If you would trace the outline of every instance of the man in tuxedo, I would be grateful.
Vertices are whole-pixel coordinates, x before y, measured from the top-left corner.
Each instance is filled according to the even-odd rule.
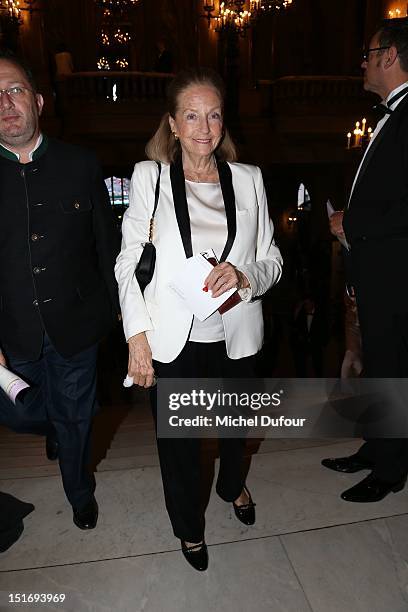
[[[371,39],[362,64],[364,72],[364,88],[377,94],[382,98],[382,104],[377,105],[383,113],[355,177],[346,211],[335,213],[331,219],[331,231],[338,237],[345,237],[350,247],[347,253],[351,282],[355,289],[362,339],[364,376],[372,378],[403,378],[408,376],[408,284],[405,278],[405,263],[408,257],[408,18],[385,20]],[[372,471],[362,481],[342,493],[342,499],[353,502],[374,502],[383,499],[387,494],[401,490],[405,485],[408,469],[408,439],[383,438],[379,439],[367,439],[357,453],[348,457],[325,459],[321,462],[325,467],[342,472],[351,473],[367,469]]]
[[[120,239],[114,225],[109,198],[100,168],[93,154],[74,146],[49,138],[40,131],[39,122],[43,101],[30,72],[15,56],[2,52],[0,58],[0,363],[15,371],[33,387],[33,391],[13,406],[4,393],[0,391],[0,422],[18,431],[49,435],[48,455],[58,456],[65,493],[73,508],[73,521],[81,530],[96,527],[98,508],[94,495],[95,479],[87,470],[91,424],[95,409],[97,344],[118,318],[119,306],[113,270]]]

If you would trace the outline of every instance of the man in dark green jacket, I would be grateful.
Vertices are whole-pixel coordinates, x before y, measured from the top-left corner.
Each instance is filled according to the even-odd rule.
[[[87,470],[91,422],[95,411],[96,367],[97,345],[118,317],[119,307],[113,270],[120,238],[115,230],[109,199],[100,168],[94,155],[80,148],[48,138],[40,132],[39,121],[44,99],[37,91],[31,72],[14,56],[0,53],[0,348],[0,362],[19,374],[33,386],[34,392],[14,408],[2,394],[0,398],[0,421],[18,431],[28,431],[53,436],[55,441],[48,450],[58,455],[65,492],[73,508],[74,523],[83,530],[96,527],[98,508],[94,497],[95,479]]]

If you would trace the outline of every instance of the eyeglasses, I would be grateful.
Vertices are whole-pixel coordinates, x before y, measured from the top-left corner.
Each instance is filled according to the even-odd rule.
[[[13,100],[20,98],[24,95],[26,91],[34,93],[33,90],[30,89],[26,87],[20,86],[16,86],[12,87],[3,89],[0,89],[0,101],[5,93],[6,94]]]
[[[378,46],[380,47],[371,48],[367,49],[364,53],[363,51],[363,61],[366,62],[368,61],[370,51],[371,52],[378,51],[387,49],[391,48],[388,46]]]

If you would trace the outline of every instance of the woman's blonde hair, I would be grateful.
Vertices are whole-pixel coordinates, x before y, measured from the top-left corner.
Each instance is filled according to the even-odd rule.
[[[191,68],[179,72],[171,82],[167,91],[167,111],[162,117],[158,128],[153,136],[147,144],[145,149],[148,159],[165,163],[172,163],[181,152],[181,147],[179,141],[175,139],[171,131],[169,123],[169,117],[175,118],[178,107],[178,101],[180,94],[192,85],[208,85],[214,88],[221,100],[222,108],[224,108],[225,90],[224,84],[218,73],[211,69],[207,68]],[[237,153],[236,148],[227,130],[225,128],[223,136],[217,148],[216,153],[217,158],[222,161],[236,161],[237,157]]]

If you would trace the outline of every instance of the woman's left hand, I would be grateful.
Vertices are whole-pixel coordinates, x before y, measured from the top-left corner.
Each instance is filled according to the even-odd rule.
[[[245,275],[228,262],[223,262],[215,266],[205,280],[205,285],[212,293],[212,297],[218,297],[228,290],[233,288],[242,289],[250,286],[248,279]]]

